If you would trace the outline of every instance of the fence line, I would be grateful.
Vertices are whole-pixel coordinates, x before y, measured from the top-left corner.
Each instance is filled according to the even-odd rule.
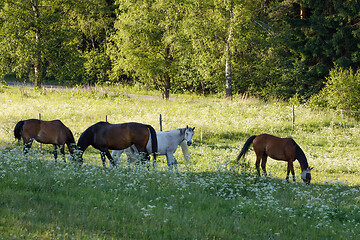
[[[344,114],[343,114],[344,112],[355,113],[360,113],[360,111],[349,110],[345,110],[339,109],[341,110],[336,110],[336,112],[340,112],[340,116],[341,120],[340,124],[344,129],[346,128]],[[294,132],[295,128],[295,107],[296,106],[292,105],[292,129]]]

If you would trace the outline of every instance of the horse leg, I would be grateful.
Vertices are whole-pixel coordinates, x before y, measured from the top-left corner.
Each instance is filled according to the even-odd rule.
[[[169,169],[169,171],[173,171],[174,166],[175,167],[175,171],[178,172],[177,161],[173,154],[171,153],[166,153],[167,162]]]
[[[294,170],[293,161],[291,161],[290,171],[291,171],[293,178],[294,183],[296,181],[295,178],[295,174]]]
[[[295,183],[295,174],[293,165],[293,161],[291,160],[289,160],[288,163],[287,171],[287,175],[286,180],[289,181],[289,176],[290,172],[291,172],[293,176],[293,180]]]
[[[105,154],[106,156],[109,160],[111,164],[111,166],[116,168],[117,166],[117,161],[114,160],[112,156],[108,150],[106,150]]]
[[[121,156],[124,151],[124,149],[122,150],[114,150],[111,155],[115,162],[117,163],[118,159],[120,159]]]
[[[150,155],[146,152],[140,152],[139,155],[140,155],[141,163],[143,164],[151,162],[150,161]],[[149,164],[147,166],[149,170]]]
[[[124,151],[124,149],[122,150],[116,150],[112,151],[112,152],[111,156],[116,167],[117,165],[118,167],[118,158],[119,160],[121,156]]]
[[[66,162],[65,151],[65,145],[60,145],[59,149],[60,147],[60,152],[62,156],[64,162]]]
[[[125,149],[125,152],[128,158],[128,164],[130,165],[131,162],[139,163],[140,159],[140,157],[139,152],[135,146],[136,145],[133,145],[129,147],[130,148]]]
[[[55,162],[57,162],[57,145],[54,144],[53,147],[53,155],[54,153]]]
[[[105,156],[105,152],[102,151],[100,152],[101,156],[102,164],[105,169],[106,167],[106,161]]]
[[[255,165],[257,170],[258,176],[260,176],[260,164],[261,158],[258,154],[257,156]]]
[[[266,167],[267,159],[267,155],[264,153],[262,157],[261,166],[265,177],[267,177]]]
[[[24,139],[24,146],[23,151],[25,156],[27,156],[28,153],[30,148],[31,148],[33,140],[34,139],[30,139],[26,141]]]

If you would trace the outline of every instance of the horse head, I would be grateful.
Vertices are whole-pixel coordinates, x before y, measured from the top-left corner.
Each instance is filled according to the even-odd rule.
[[[311,178],[311,174],[310,172],[313,168],[308,167],[308,168],[302,171],[301,176],[302,180],[308,185],[310,184]]]
[[[189,147],[192,143],[192,138],[194,134],[194,131],[195,127],[193,128],[186,126],[185,132],[184,135],[184,139],[187,143],[187,144]]]

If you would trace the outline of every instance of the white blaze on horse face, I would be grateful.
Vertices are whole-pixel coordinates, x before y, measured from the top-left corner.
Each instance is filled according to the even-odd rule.
[[[308,181],[312,179],[309,179],[306,177],[310,175],[310,170],[312,169],[308,168],[306,169],[303,171],[302,170],[301,177],[302,179]]]

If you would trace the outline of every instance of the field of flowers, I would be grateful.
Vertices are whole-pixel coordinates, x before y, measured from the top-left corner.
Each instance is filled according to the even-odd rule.
[[[113,88],[99,88],[68,90],[35,90],[24,87],[2,87],[0,93],[0,120],[2,124],[0,131],[0,239],[191,239],[355,239],[360,235],[359,152],[359,123],[353,117],[343,116],[336,112],[313,110],[304,105],[296,105],[295,130],[292,129],[292,106],[280,101],[265,102],[249,98],[240,98],[229,101],[192,96],[176,96],[175,100],[166,102],[156,99],[128,98],[122,94],[127,89]],[[80,168],[70,161],[55,164],[51,153],[52,147],[43,145],[40,153],[38,144],[34,144],[27,160],[22,153],[22,146],[13,139],[13,128],[18,120],[37,117],[40,112],[43,120],[60,119],[73,131],[76,140],[87,127],[107,117],[109,122],[115,123],[134,121],[150,124],[159,130],[159,114],[162,114],[164,131],[188,126],[195,127],[194,144],[190,147],[191,163],[184,164],[180,150],[176,154],[179,163],[179,173],[168,172],[165,163],[165,158],[160,157],[158,168],[127,166],[125,156],[121,159],[119,168],[108,170],[102,169],[99,152],[91,148],[84,154],[85,165]],[[303,185],[298,176],[296,183],[285,182],[286,163],[268,160],[269,178],[257,177],[254,173],[254,152],[250,152],[241,168],[233,162],[242,145],[249,136],[266,132],[283,137],[291,136],[303,149],[313,170],[313,180],[310,186]],[[295,162],[295,173],[299,175],[299,165]]]

